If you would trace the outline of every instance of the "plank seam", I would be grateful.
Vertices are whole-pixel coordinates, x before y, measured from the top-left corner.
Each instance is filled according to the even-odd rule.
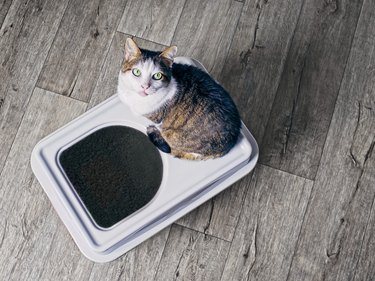
[[[296,97],[293,100],[292,109],[290,115],[290,120],[287,129],[285,133],[286,138],[285,143],[284,143],[282,152],[283,156],[287,153],[289,140],[290,139],[291,131],[293,126],[293,122],[295,117],[295,112],[297,104],[301,94],[301,84],[303,77],[304,71],[306,64],[307,57],[309,53],[309,51],[310,43],[307,48],[301,69],[300,77],[299,78]]]
[[[0,175],[2,175],[4,168],[6,164],[11,150],[12,150],[14,143],[19,131],[19,128],[24,118],[25,113],[30,101],[32,96],[33,96],[36,86],[38,83],[41,72],[42,74],[43,67],[42,67],[36,80],[32,88],[32,93],[29,97],[25,102],[24,107],[25,105],[25,110],[22,115],[19,121],[17,130],[12,142],[12,143],[9,149],[3,165],[0,170]],[[50,52],[50,50],[56,37],[56,35],[60,27],[62,21],[63,15],[60,20],[59,25],[54,36],[54,40],[52,42],[49,50],[44,60],[43,65],[44,66],[46,60]],[[71,0],[69,0],[69,1],[64,10],[64,15],[65,13],[65,12]],[[4,96],[3,101],[7,97],[7,96],[8,95]],[[9,13],[9,11],[11,5],[8,10]]]
[[[267,164],[261,163],[257,164],[260,165],[265,166],[272,169],[277,170],[290,175],[306,180],[310,181],[314,181],[314,179],[307,178],[300,175],[294,174],[289,171],[288,171],[278,168],[273,167]]]
[[[123,35],[125,35],[129,37],[141,39],[141,40],[152,43],[158,45],[165,47],[167,47],[166,45],[159,43],[158,42],[147,39],[141,38],[143,37],[139,37],[132,35],[131,35],[127,33],[125,33],[121,31],[115,31],[122,34]]]
[[[92,93],[91,91],[89,98],[88,96],[87,104],[90,104],[92,98],[96,88],[97,88],[99,81],[100,76],[102,72],[104,66],[107,60],[108,55],[114,40],[115,35],[117,31],[115,29],[115,33],[114,31],[113,34],[109,44],[104,58],[99,72],[98,73],[99,75],[97,81],[96,79],[95,88],[94,86]],[[73,91],[74,87],[73,88],[70,93],[69,96],[70,97],[72,96],[70,96]],[[116,94],[115,92],[114,94]],[[78,79],[78,76],[77,77]]]
[[[253,239],[252,243],[254,246],[254,259],[246,274],[247,280],[247,281],[251,281],[250,278],[250,273],[254,267],[257,259],[257,255],[258,251],[257,245],[260,244],[256,241],[258,240],[259,226],[260,217],[259,219],[259,214],[258,212],[256,222],[253,233]],[[247,251],[247,255],[249,251],[251,246],[251,245],[250,245]]]
[[[248,189],[246,189],[241,199],[240,206],[241,211],[240,212],[238,216],[235,228],[233,233],[232,238],[229,242],[232,244],[235,234],[239,224],[241,214],[242,214],[246,197],[247,195]],[[254,176],[254,170],[253,170],[250,175],[249,175],[242,179],[242,180],[246,181],[248,180],[249,185],[252,181]],[[229,253],[228,251],[228,255],[229,257]],[[245,178],[248,177],[248,179]]]
[[[171,45],[173,41],[174,42],[175,37],[177,28],[178,27],[181,20],[181,18],[185,10],[186,6],[186,4],[188,0],[185,0],[183,7],[181,11],[181,13],[178,20],[174,30],[173,35],[171,39],[170,43]]]
[[[11,7],[14,3],[13,0],[12,2],[7,9],[6,13],[4,17],[3,22],[1,22],[0,26],[0,30],[2,30],[4,26],[4,23],[8,15],[8,13]]]
[[[310,207],[311,203],[311,199],[315,184],[315,181],[307,179],[304,180],[307,181],[312,181],[313,183],[313,184],[310,191],[309,197],[305,210],[301,224],[298,235],[295,245],[292,257],[290,263],[287,276],[285,280],[287,281],[289,280],[292,267],[297,251],[299,243],[300,243],[302,230],[303,228],[306,217],[306,215]]]
[[[208,234],[202,231],[195,229],[192,228],[181,224],[177,222],[174,222],[176,223],[172,223],[174,224],[181,227],[185,228],[189,230],[191,230],[204,235],[207,236],[209,236],[217,239],[220,240],[231,243],[231,241],[211,234]]]
[[[231,246],[232,248],[232,242],[230,241],[226,241],[229,242],[229,246],[226,254],[225,260],[223,264],[224,266],[223,265],[221,272],[219,281],[220,280],[221,280],[223,276],[225,268],[225,266],[228,260],[230,252]]]
[[[22,115],[19,121],[17,130],[13,139],[10,147],[9,148],[7,155],[6,155],[4,163],[0,170],[0,177],[4,176],[3,175],[3,172],[10,154],[10,153],[12,150],[16,139],[19,133],[19,129],[23,121],[24,117],[25,114],[28,107],[30,101],[33,95],[35,90],[35,85],[32,93],[28,99],[25,103],[25,110]]]
[[[363,232],[361,244],[359,254],[355,267],[354,273],[353,275],[355,280],[356,275],[357,277],[357,274],[359,263],[360,260],[362,255],[361,255],[363,250],[365,237],[370,223],[370,219],[372,214],[374,210],[374,208],[375,196],[373,196],[372,204],[371,205],[369,214],[366,225],[364,232]]]
[[[275,103],[277,92],[279,91],[281,80],[282,74],[284,73],[286,65],[286,61],[291,51],[290,49],[294,39],[296,33],[297,27],[299,24],[303,7],[304,7],[306,1],[304,0],[301,6],[299,11],[298,18],[294,27],[293,34],[289,42],[288,51],[286,52],[285,59],[282,63],[283,64],[280,73],[277,84],[277,87],[275,92],[274,95],[271,108],[267,119],[265,123],[266,126],[262,136],[258,139],[262,139],[259,143],[260,149],[262,145],[264,140],[265,134],[266,129],[267,129],[270,118],[271,113]]]
[[[33,90],[38,89],[45,91],[46,91],[53,94],[64,97],[68,99],[69,99],[79,102],[83,103],[88,104],[88,102],[83,100],[82,100],[69,96],[58,93],[44,88],[43,87],[35,86]]]
[[[38,275],[38,276],[37,280],[41,280],[41,277],[44,272],[45,266],[48,260],[48,258],[47,258],[51,253],[53,249],[53,247],[51,245],[53,245],[56,238],[57,234],[59,230],[59,225],[54,232],[50,245],[49,249],[46,255],[46,257],[45,261],[44,261],[40,271]]]
[[[234,39],[234,35],[235,35],[238,28],[239,23],[241,18],[243,14],[244,4],[244,2],[239,1],[235,0],[235,2],[237,2],[242,3],[241,12],[240,10],[240,15],[237,20],[236,27],[235,25],[234,31],[232,35],[230,45],[229,43],[227,54],[226,52],[225,57],[223,61],[224,62],[219,73],[219,77],[221,78],[224,67],[227,63],[229,54],[233,44]]]
[[[103,68],[107,60],[109,53],[110,50],[112,46],[116,32],[118,32],[118,28],[121,22],[122,15],[123,15],[125,11],[126,5],[124,5],[123,10],[121,14],[121,16],[115,29],[110,40],[110,44],[109,44],[104,58],[99,72],[99,76],[95,84],[95,86],[89,97],[88,96],[87,104],[90,104],[93,96],[93,94],[98,85],[100,75],[101,75]],[[99,16],[99,5],[98,7],[97,13]],[[73,91],[72,89],[71,94]],[[115,92],[114,94],[116,94]]]
[[[307,212],[310,207],[311,203],[311,197],[314,190],[315,184],[315,180],[318,173],[319,172],[317,172],[314,178],[314,183],[312,189],[311,188],[309,199],[306,208],[304,216],[302,221],[300,230],[296,244],[296,246],[291,260],[291,264],[289,268],[287,278],[286,280],[289,280],[292,267],[301,238],[301,233],[304,226]],[[321,163],[324,150],[327,140],[328,132],[330,131],[332,123],[333,116],[336,108],[337,102],[338,97],[341,90],[342,85],[348,64],[349,56],[350,58],[351,50],[348,54],[339,88],[335,103],[335,108],[333,111],[331,118],[330,124],[327,131],[324,143],[318,166],[319,168]],[[363,8],[363,0],[362,3],[361,10],[360,12],[357,20],[356,27],[355,31],[354,31],[350,47],[350,51],[352,48],[355,36],[357,32],[359,20],[361,16]],[[363,244],[364,237],[363,236],[362,243]],[[359,261],[359,257],[357,262],[358,263]],[[374,197],[373,204],[375,199]],[[357,271],[357,267],[356,265],[356,269]],[[369,217],[370,219],[370,214]],[[367,225],[366,228],[367,230]]]
[[[42,66],[41,71],[40,71],[35,84],[35,88],[38,85],[41,77],[40,77],[42,73],[46,62],[51,52],[52,46],[54,45],[57,35],[58,31],[59,31],[64,17],[66,13],[68,7],[73,0],[68,0],[68,2],[65,8],[62,16],[59,23],[58,28],[57,28],[52,41],[49,49],[45,58]]]
[[[157,273],[159,270],[161,263],[161,261],[164,255],[167,243],[168,243],[170,236],[171,228],[173,224],[169,225],[171,226],[168,226],[169,229],[166,241],[165,240],[163,251],[162,249],[162,253],[160,257],[159,262],[154,274],[153,279],[154,280],[156,280]]]
[[[316,179],[321,163],[324,150],[326,145],[328,134],[330,130],[332,125],[332,121],[334,114],[336,110],[337,102],[339,96],[343,85],[343,81],[347,70],[349,58],[350,58],[354,40],[355,39],[358,27],[359,20],[361,17],[365,0],[362,0],[362,4],[360,12],[356,23],[356,27],[354,32],[352,38],[350,45],[350,50],[346,59],[345,65],[341,79],[340,86],[339,86],[335,101],[335,105],[331,115],[330,122],[330,123],[326,132],[321,153],[319,160],[318,167],[317,171],[313,179],[314,180]]]
[[[244,212],[244,203],[250,189],[251,188],[247,188],[244,193],[243,200],[242,198],[241,209],[238,218],[237,222],[232,239],[232,241],[230,241],[230,245],[225,262],[223,268],[220,280],[222,280],[227,262],[233,245],[233,240],[238,228],[241,216]],[[249,180],[249,185],[254,179],[254,174],[256,173],[256,169],[251,172],[251,176]],[[254,262],[255,264],[255,259]],[[256,183],[255,184],[256,186]]]

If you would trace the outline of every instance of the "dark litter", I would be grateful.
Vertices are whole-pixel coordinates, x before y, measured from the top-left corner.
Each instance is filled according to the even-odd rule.
[[[81,140],[62,152],[59,159],[61,165],[71,184],[95,222],[103,228],[108,228],[145,206],[156,194],[162,181],[163,167],[159,152],[143,133],[130,127],[120,126],[110,126],[98,130]]]

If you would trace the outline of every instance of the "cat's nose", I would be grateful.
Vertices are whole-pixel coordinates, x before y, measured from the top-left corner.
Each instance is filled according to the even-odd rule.
[[[141,86],[144,90],[148,89],[150,86],[149,82],[148,84],[142,85]]]

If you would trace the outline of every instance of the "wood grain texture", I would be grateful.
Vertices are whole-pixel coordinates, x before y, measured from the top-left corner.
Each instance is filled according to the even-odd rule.
[[[362,1],[353,1],[349,0],[337,1],[313,0],[315,1],[305,1],[289,53],[286,59],[286,63],[270,116],[262,145],[263,151],[261,162],[276,168],[311,179],[315,178],[327,133],[332,116],[355,30],[362,5]]]
[[[103,264],[94,263],[85,258],[79,251],[70,237],[65,228],[55,215],[56,219],[52,219],[60,226],[55,233],[53,241],[50,247],[44,250],[45,260],[43,268],[39,268],[40,280],[106,280],[110,281],[115,280],[151,280],[156,273],[156,269],[159,263],[164,246],[168,235],[169,229],[165,229],[126,254],[118,259],[109,263]]]
[[[198,231],[207,234],[220,238],[227,241],[232,241],[233,237],[239,218],[245,191],[251,176],[251,174],[242,179],[240,182],[236,183],[215,197],[191,212],[176,222],[178,224]]]
[[[217,78],[222,69],[231,43],[243,5],[242,3],[230,0],[194,0],[192,1],[187,1],[172,40],[172,44],[178,46],[178,56],[190,56],[202,62],[212,76]]]
[[[371,281],[375,280],[375,268],[374,264],[375,264],[374,258],[375,246],[375,213],[374,202],[371,208],[371,214],[367,224],[365,236],[362,243],[360,256],[357,267],[355,272],[355,276],[354,280],[357,281],[362,280]]]
[[[85,0],[83,1],[71,1],[66,10],[59,29],[41,73],[37,85],[38,87],[81,100],[86,102],[90,99],[113,36],[124,8],[126,1],[121,0],[99,1]]]
[[[32,232],[31,238],[32,242],[22,249],[22,256],[16,256],[17,263],[13,266],[10,280],[106,280],[110,281],[115,280],[151,280],[156,273],[156,269],[159,263],[167,238],[169,232],[169,228],[162,231],[115,261],[104,264],[95,263],[89,260],[82,255],[54,210],[50,207],[50,211],[44,214],[37,213],[43,217],[43,223],[36,223],[36,230]],[[35,181],[38,190],[42,190],[39,184]],[[40,197],[46,197],[43,193]],[[34,202],[40,202],[40,199]]]
[[[226,259],[230,244],[228,242],[175,225],[172,225],[167,244],[162,257],[155,280],[213,280],[219,280]]]
[[[293,175],[264,166],[259,165],[254,172],[252,180],[248,183],[247,192],[240,218],[221,280],[286,280],[287,275],[306,209],[313,182]]]
[[[117,32],[116,32],[104,63],[99,77],[94,90],[89,104],[89,108],[93,107],[111,96],[118,93],[117,92],[118,77],[124,55],[124,49],[126,38],[130,37],[132,36]],[[140,47],[142,48],[154,50],[163,50],[166,46],[161,45],[145,40],[137,38],[133,38]]]
[[[357,270],[357,276],[367,276],[360,269],[366,269],[366,263],[374,263],[374,256],[368,257],[365,250],[371,247],[369,240],[372,234],[364,234],[372,228],[369,217],[373,209],[375,193],[375,159],[374,155],[375,135],[375,46],[375,19],[374,15],[375,5],[374,1],[365,1],[355,36],[353,45],[348,62],[325,145],[321,162],[316,178],[310,203],[302,229],[300,239],[291,268],[289,280],[353,280],[358,262],[362,255],[360,266]]]
[[[117,260],[113,262],[105,264],[95,264],[92,269],[89,280],[95,281],[98,280],[106,280],[110,281],[115,280],[127,280],[146,281],[153,280],[156,274],[168,236],[171,227],[166,228],[151,238],[147,240]]]
[[[17,131],[29,99],[33,90],[44,61],[51,45],[67,3],[67,0],[59,1],[19,1],[15,0],[9,8],[7,15],[0,30],[0,141],[1,145],[0,154],[0,172],[3,167]]]
[[[179,19],[185,3],[185,0],[148,0],[142,1],[132,0],[128,0],[125,10],[118,28],[118,31],[158,43],[164,45],[170,45],[174,33]]]
[[[231,94],[238,106],[243,120],[251,128],[251,132],[259,139],[263,133],[266,121],[271,108],[272,101],[278,85],[278,78],[281,74],[283,63],[297,20],[302,1],[292,1],[268,2],[246,1],[242,12],[226,62],[219,80]],[[244,191],[251,176],[247,176],[243,181],[235,184],[211,200],[178,221],[179,224],[223,239],[228,241],[232,240],[244,197]],[[213,62],[217,58],[211,56]]]
[[[1,225],[5,225],[2,237],[0,263],[0,280],[24,280],[28,274],[34,275],[33,271],[38,264],[42,265],[44,258],[40,250],[48,248],[48,239],[53,239],[53,234],[57,226],[49,221],[50,204],[40,187],[32,183],[34,179],[29,162],[31,152],[35,144],[43,137],[85,111],[86,104],[39,89],[35,89],[17,134],[8,158],[0,177],[0,199]],[[44,232],[42,237],[37,235],[40,231]]]
[[[375,151],[375,2],[371,0],[310,0],[281,1],[267,0],[146,1],[141,3],[133,0],[88,1],[0,0],[0,152],[0,280],[261,280],[375,280],[375,207]],[[43,136],[116,93],[118,76],[126,34],[115,31],[119,22],[121,32],[124,25],[144,38],[135,38],[141,47],[159,50],[164,47],[151,41],[168,45],[174,41],[179,45],[178,55],[188,55],[200,59],[233,96],[244,121],[261,144],[261,155],[265,165],[258,165],[254,174],[246,177],[196,210],[118,259],[107,264],[95,264],[81,254],[29,168],[29,157],[34,144]],[[89,101],[89,105],[73,99],[35,87],[41,70],[56,67],[48,64],[51,60],[66,67],[61,74],[73,98]],[[315,180],[302,179],[299,174]],[[309,122],[305,129],[303,119]]]
[[[233,97],[240,111],[241,116],[244,122],[254,135],[258,142],[262,139],[273,101],[279,82],[285,60],[302,5],[303,0],[291,1],[264,1],[250,0],[245,2],[239,22],[221,75],[219,80]]]
[[[30,237],[31,242],[26,244],[21,251],[21,255],[17,256],[10,275],[10,280],[86,280],[92,266],[92,263],[81,254],[75,245],[67,230],[53,209],[51,207],[49,213],[39,213],[43,218],[43,223],[37,224],[37,227]],[[39,184],[35,179],[34,186],[42,192]],[[40,193],[39,197],[46,197],[45,202],[49,201],[45,195]]]
[[[4,20],[6,16],[10,6],[12,2],[12,0],[1,0],[0,3],[0,27],[1,29]]]

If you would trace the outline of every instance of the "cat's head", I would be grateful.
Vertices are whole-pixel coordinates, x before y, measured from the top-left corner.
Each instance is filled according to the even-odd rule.
[[[177,47],[173,46],[170,47],[161,52],[158,52],[140,49],[132,39],[128,38],[125,44],[125,52],[119,78],[131,93],[135,93],[142,97],[146,97],[154,95],[161,95],[166,94],[166,88],[168,88],[172,78],[171,68],[177,51]]]

